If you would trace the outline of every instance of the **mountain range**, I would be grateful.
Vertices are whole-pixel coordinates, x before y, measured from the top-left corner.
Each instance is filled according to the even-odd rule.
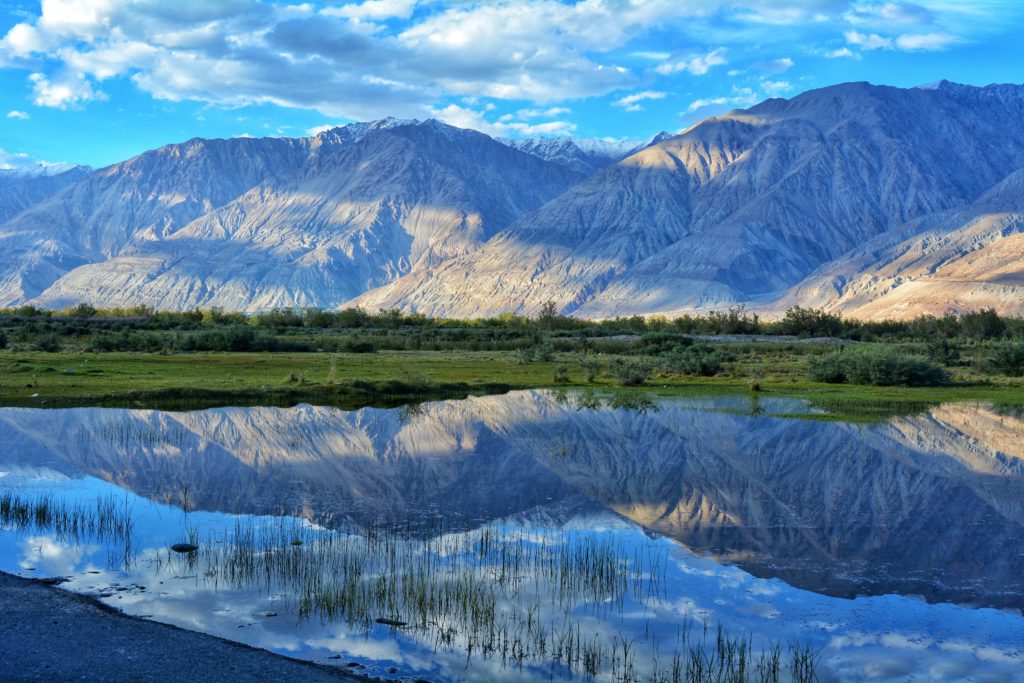
[[[0,305],[146,305],[164,309],[211,307],[248,311],[290,306],[396,308],[438,316],[492,316],[508,311],[532,315],[550,300],[564,313],[587,317],[696,312],[742,306],[774,316],[792,305],[820,307],[864,318],[907,317],[992,307],[1005,314],[1024,316],[1024,85],[967,86],[946,82],[908,89],[848,82],[706,119],[677,135],[661,134],[643,143],[565,139],[501,140],[434,121],[388,119],[340,127],[306,138],[194,140],[163,147],[99,170],[72,168],[56,175],[0,179]]]

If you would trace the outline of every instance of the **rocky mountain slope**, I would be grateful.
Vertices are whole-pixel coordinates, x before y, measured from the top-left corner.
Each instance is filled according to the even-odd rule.
[[[967,207],[926,217],[882,234],[837,260],[823,266],[788,292],[775,305],[780,311],[794,304],[836,310],[860,318],[911,317],[926,313],[957,312],[990,308],[1006,313],[1020,315],[1024,306],[1024,169],[1014,173]]]
[[[431,267],[471,250],[516,219],[575,184],[582,177],[569,169],[507,147],[482,134],[441,124],[389,120],[331,130],[311,138],[196,140],[155,150],[99,171],[0,225],[0,303],[10,304],[28,300],[51,307],[83,300],[114,305],[144,304],[171,309],[218,306],[230,309],[255,310],[281,306],[333,307],[416,268]]]
[[[1019,220],[1024,208],[1024,86],[997,85],[980,88],[942,82],[909,90],[856,82],[823,88],[706,120],[676,136],[660,135],[631,153],[623,145],[566,138],[505,141],[438,123],[388,119],[335,129],[307,139],[194,140],[161,148],[66,183],[6,200],[0,185],[0,305],[139,304],[175,309],[214,306],[251,312],[280,306],[398,308],[439,316],[487,316],[509,311],[532,314],[550,300],[564,313],[593,317],[719,310],[736,305],[775,314],[790,305],[821,306],[863,317],[909,316],[991,306],[1006,314],[1024,315],[1024,243]]]
[[[945,83],[931,89],[900,89],[852,83],[804,93],[790,100],[776,99],[700,123],[683,134],[649,147],[596,174],[495,236],[483,248],[428,271],[416,271],[356,301],[370,307],[395,305],[437,315],[488,315],[505,310],[532,313],[550,299],[564,312],[597,317],[637,313],[667,313],[745,303],[756,306],[777,296],[817,269],[881,234],[918,219],[966,207],[1024,165],[1024,86],[995,86],[979,89]]]

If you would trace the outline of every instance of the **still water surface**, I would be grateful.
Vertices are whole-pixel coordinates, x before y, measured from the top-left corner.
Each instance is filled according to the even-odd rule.
[[[744,664],[757,681],[777,654],[783,681],[811,657],[818,680],[1024,680],[1024,419],[977,405],[946,405],[872,426],[817,420],[800,402],[738,399],[625,401],[585,394],[532,391],[394,409],[229,408],[190,412],[107,409],[0,409],[0,493],[95,517],[98,499],[109,517],[131,521],[130,531],[11,521],[0,530],[0,570],[28,576],[67,576],[67,588],[94,594],[122,610],[282,652],[384,677],[441,680],[686,680],[686,671]],[[194,543],[198,552],[174,553],[174,543]]]

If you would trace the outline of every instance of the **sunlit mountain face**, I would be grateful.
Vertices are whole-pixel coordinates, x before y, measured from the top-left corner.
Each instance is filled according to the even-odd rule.
[[[193,412],[106,409],[0,410],[3,571],[68,577],[71,589],[95,593],[129,611],[307,658],[342,657],[385,675],[389,669],[448,680],[531,680],[544,672],[606,680],[630,658],[620,643],[630,642],[637,673],[706,645],[712,654],[720,625],[727,637],[745,639],[753,657],[802,643],[815,653],[822,678],[897,680],[944,671],[1011,681],[1021,665],[1024,555],[1016,549],[1024,531],[1024,421],[983,405],[951,404],[869,425],[823,420],[797,401],[615,399],[598,394],[537,391],[432,403],[396,409],[227,408]],[[569,632],[582,634],[577,655],[551,656]],[[18,506],[49,510],[47,519],[19,519]],[[192,553],[169,550],[179,542],[197,546]]]
[[[905,89],[859,83],[841,83],[702,120],[681,133],[619,143],[563,139],[505,140],[439,122],[389,118],[324,130],[311,137],[200,139],[169,145],[99,170],[73,169],[0,189],[0,305],[66,306],[78,303],[180,310],[213,307],[252,312],[284,307],[399,309],[441,317],[495,316],[505,312],[535,314],[549,301],[562,313],[591,318],[720,310],[739,305],[773,315],[792,305],[820,307],[864,318],[896,318],[991,308],[1008,315],[1024,315],[1021,187],[1024,159],[1024,85],[965,86],[943,81],[933,86]]]

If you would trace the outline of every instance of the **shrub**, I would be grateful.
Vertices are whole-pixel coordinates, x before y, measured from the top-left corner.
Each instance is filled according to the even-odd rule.
[[[7,337],[1,330],[0,332],[0,349],[6,348],[8,342]]]
[[[698,345],[682,349],[678,349],[662,358],[661,366],[663,370],[674,373],[699,376],[713,376],[719,374],[723,368],[723,361],[731,359],[730,355],[724,352],[712,349],[704,345]]]
[[[556,367],[553,374],[553,379],[555,383],[561,384],[569,382],[569,368],[563,364]]]
[[[992,339],[1003,335],[1006,330],[1006,324],[994,309],[984,309],[980,311],[964,313],[960,318],[960,326],[964,336],[977,339]]]
[[[961,363],[960,352],[959,347],[946,338],[939,338],[928,342],[926,345],[926,355],[928,359],[940,364],[951,366]]]
[[[377,349],[372,342],[363,340],[347,340],[342,348],[349,353],[375,353]]]
[[[816,337],[821,336],[832,337],[839,336],[843,328],[843,323],[840,316],[816,309],[807,309],[795,306],[786,311],[784,318],[779,324],[779,331],[784,334],[808,337]]]
[[[540,362],[551,362],[554,358],[555,348],[550,342],[545,342],[538,345],[534,348],[536,360]]]
[[[594,383],[601,370],[601,365],[597,360],[589,359],[585,359],[580,362],[580,367],[584,377],[588,383]]]
[[[941,367],[926,359],[913,356],[907,356],[888,350],[859,350],[836,353],[812,360],[809,364],[809,375],[812,380],[831,383],[847,383],[883,386],[938,386],[948,381],[948,377]]]
[[[993,346],[987,365],[992,371],[1011,376],[1024,376],[1024,342],[1007,342]]]
[[[625,361],[619,360],[611,365],[610,370],[612,375],[621,386],[637,386],[642,384],[651,376],[652,370],[650,363],[642,360],[633,360]]]
[[[533,346],[523,346],[518,351],[518,359],[521,364],[528,364],[534,362],[536,354]]]
[[[45,352],[58,352],[62,350],[62,345],[58,337],[54,334],[45,334],[38,337],[35,341],[33,345],[34,350]]]

